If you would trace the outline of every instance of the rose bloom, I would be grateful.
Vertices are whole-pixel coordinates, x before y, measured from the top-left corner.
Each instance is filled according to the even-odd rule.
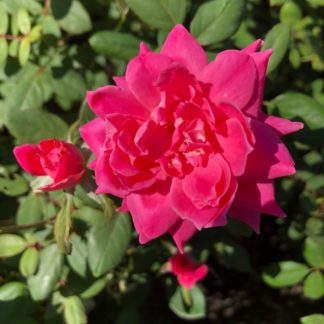
[[[90,166],[95,172],[98,193],[106,193],[121,197],[123,201],[121,209],[130,212],[141,243],[145,243],[167,232],[171,234],[180,251],[185,243],[198,229],[226,225],[227,215],[246,223],[258,233],[260,224],[260,214],[265,213],[280,217],[285,215],[275,201],[273,179],[295,173],[294,163],[280,137],[302,128],[302,124],[267,115],[261,111],[266,66],[272,50],[257,51],[263,42],[259,39],[243,50],[227,50],[220,53],[209,64],[204,50],[183,26],[177,25],[169,34],[159,53],[152,52],[142,43],[139,55],[128,63],[125,77],[115,77],[116,86],[109,85],[87,93],[87,99],[90,107],[98,117],[80,128],[81,136],[93,152],[95,159]]]
[[[195,263],[189,255],[177,253],[169,259],[171,273],[172,272],[177,278],[179,284],[189,289],[193,287],[196,283],[196,282],[201,280],[206,277],[209,268],[205,264]]]
[[[38,145],[28,144],[14,147],[14,154],[20,166],[27,172],[35,176],[51,176],[53,183],[37,189],[44,191],[52,191],[71,188],[81,181],[85,171],[85,162],[81,153],[74,145],[55,139],[47,139],[41,141]]]

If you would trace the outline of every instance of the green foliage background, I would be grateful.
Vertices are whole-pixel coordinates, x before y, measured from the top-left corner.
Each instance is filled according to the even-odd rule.
[[[202,323],[324,323],[323,307],[324,287],[324,180],[323,169],[324,113],[324,48],[323,44],[324,0],[43,0],[0,0],[0,323],[118,323],[175,323],[192,320]],[[55,137],[81,144],[77,128],[93,117],[84,100],[86,91],[112,82],[112,76],[123,74],[127,61],[137,54],[140,40],[144,40],[152,49],[158,49],[175,23],[183,23],[204,47],[211,60],[221,49],[242,48],[258,38],[266,40],[262,48],[273,48],[266,85],[264,107],[269,113],[305,123],[305,128],[285,140],[297,164],[298,174],[277,183],[278,200],[288,215],[287,219],[263,218],[261,235],[252,234],[244,225],[232,222],[224,228],[202,231],[189,243],[188,248],[197,259],[208,264],[210,270],[207,278],[190,291],[191,305],[186,305],[181,291],[172,277],[165,273],[165,263],[175,250],[167,236],[144,246],[139,245],[128,214],[116,214],[114,207],[118,202],[106,197],[93,195],[94,184],[90,174],[85,184],[79,185],[72,197],[59,192],[47,194],[34,192],[40,180],[21,172],[12,155],[14,144],[35,143],[44,138]]]

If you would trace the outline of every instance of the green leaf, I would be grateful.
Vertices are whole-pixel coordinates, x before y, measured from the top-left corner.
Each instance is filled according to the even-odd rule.
[[[280,18],[281,22],[291,25],[293,25],[298,22],[302,19],[302,14],[301,10],[299,6],[293,2],[286,2],[282,7],[280,11]]]
[[[18,254],[22,252],[26,247],[27,242],[21,237],[17,235],[11,234],[1,234],[0,237],[0,257],[10,257]]]
[[[45,300],[54,289],[60,277],[63,267],[63,255],[55,244],[51,244],[41,251],[39,269],[35,276],[30,276],[27,281],[30,293],[32,297],[35,301]]]
[[[72,212],[72,217],[83,222],[88,226],[93,226],[99,222],[101,222],[103,217],[103,211],[98,209],[87,206],[82,206],[77,210]]]
[[[6,301],[10,301],[27,294],[27,288],[25,283],[12,281],[1,286],[0,287],[0,301],[2,302]]]
[[[27,192],[29,188],[28,189],[28,184],[24,178],[22,176],[18,175],[14,175],[13,179],[9,178],[5,178],[0,176],[0,192],[3,192],[5,195],[10,196],[18,196]]]
[[[322,146],[323,142],[324,130],[324,106],[320,104],[312,98],[304,94],[295,92],[290,92],[277,96],[273,101],[273,103],[278,110],[281,117],[286,118],[292,120],[302,120],[305,124],[304,129],[291,136],[299,141],[307,144],[314,145]]]
[[[66,298],[65,298],[63,303],[64,313],[64,317],[67,324],[85,324],[87,323],[87,319],[85,309],[83,304],[81,300],[78,296],[71,296]]]
[[[176,0],[178,1],[170,0],[126,0],[127,4],[130,8],[142,21],[154,28],[170,30],[175,24],[181,23],[185,20],[187,5],[186,0]]]
[[[129,243],[132,230],[129,215],[124,213],[118,213],[109,221],[104,218],[97,222],[90,230],[88,237],[88,258],[89,264],[92,274],[96,277],[98,277],[113,269],[121,260],[126,251]]]
[[[3,3],[1,1],[0,6],[0,34],[6,34],[8,29],[9,21],[8,14]],[[0,49],[0,54],[1,52],[1,47]],[[0,65],[1,63],[1,58],[0,60]]]
[[[71,9],[72,4],[72,0],[54,0],[56,1],[51,1],[51,7],[53,15],[57,20],[62,18],[66,16]]]
[[[177,287],[176,291],[170,298],[168,303],[171,310],[179,317],[186,320],[196,320],[204,318],[206,315],[206,303],[205,296],[198,286],[194,286],[193,288],[189,290],[192,306],[187,306],[184,302],[181,292],[181,287]]]
[[[313,238],[307,237],[305,241],[304,249],[303,251],[303,255],[305,259],[309,264],[310,265],[319,268],[324,268],[324,238]]]
[[[58,38],[62,37],[61,36],[61,31],[58,22],[52,17],[54,16],[46,15],[41,21],[42,31],[44,35],[52,35]],[[60,1],[52,1],[51,4],[52,5]],[[65,4],[66,3],[68,2],[67,0],[63,0]]]
[[[18,28],[21,33],[25,35],[29,33],[31,29],[31,22],[30,17],[26,9],[22,7],[20,7],[17,13],[17,22]]]
[[[18,51],[18,59],[21,66],[23,66],[28,62],[29,54],[30,56],[31,44],[29,38],[25,37],[20,43]]]
[[[262,50],[267,49],[272,49],[273,53],[269,61],[267,72],[268,74],[272,72],[280,64],[284,57],[289,46],[290,38],[290,29],[288,25],[282,23],[274,26],[266,35],[263,46],[262,45]]]
[[[69,240],[69,235],[72,224],[71,218],[72,202],[72,195],[68,193],[65,193],[65,199],[63,205],[56,218],[55,224],[54,227],[54,235],[58,248],[62,251],[68,254],[71,252],[71,244]]]
[[[63,18],[58,21],[61,28],[65,31],[69,33],[77,35],[82,34],[91,30],[92,29],[92,25],[90,17],[88,13],[84,7],[79,1],[75,0],[74,0],[68,12]]]
[[[17,213],[16,223],[19,225],[23,225],[35,223],[41,220],[42,218],[42,198],[40,195],[30,194],[30,195],[23,199],[20,204]]]
[[[80,296],[81,297],[84,299],[88,299],[94,297],[100,293],[107,285],[107,280],[106,278],[102,278],[97,280],[93,283],[93,284],[81,293]]]
[[[250,258],[248,253],[245,248],[241,245],[231,240],[227,240],[223,242],[219,242],[215,244],[215,250],[217,255],[217,259],[220,263],[226,267],[239,271],[244,272],[249,272],[251,269]]]
[[[6,61],[8,54],[8,43],[6,39],[0,39],[0,65],[1,65]]]
[[[324,322],[324,315],[322,314],[310,314],[312,315],[305,316],[300,319],[302,324],[323,324]]]
[[[78,274],[82,277],[86,278],[87,272],[87,246],[85,242],[81,239],[81,237],[74,233],[70,236],[70,241],[72,245],[72,250],[71,254],[67,256],[67,260],[72,269]]]
[[[106,55],[106,56],[128,60],[137,55],[139,48],[140,40],[130,34],[123,33],[110,31],[99,31],[94,34],[89,40],[90,45],[97,53]]]
[[[235,33],[239,26],[244,12],[245,4],[245,0],[215,0],[204,3],[200,6],[193,19],[190,25],[190,30],[194,37],[203,45],[207,45],[225,40]]]
[[[48,112],[39,110],[29,109],[22,112],[18,111],[11,113],[6,122],[6,125],[10,131],[12,135],[18,139],[22,143],[37,143],[41,140],[45,138],[63,138],[68,129],[67,124],[58,116]]]
[[[272,287],[277,288],[294,285],[302,280],[307,274],[311,270],[304,264],[293,261],[282,261],[282,262],[271,264],[265,268],[262,274],[262,278],[266,284]]]
[[[84,80],[81,75],[77,72],[73,70],[69,70],[68,72],[64,74],[61,78],[52,78],[52,84],[54,93],[59,97],[66,99],[70,101],[74,101],[83,100],[86,94],[86,86]]]
[[[39,263],[39,252],[36,248],[32,247],[31,248],[27,248],[22,255],[22,256],[19,263],[19,269],[22,275],[26,277],[33,275],[36,271]]]
[[[313,299],[318,299],[324,296],[324,279],[323,274],[319,271],[314,271],[309,274],[306,278],[304,282],[303,290],[306,297]]]

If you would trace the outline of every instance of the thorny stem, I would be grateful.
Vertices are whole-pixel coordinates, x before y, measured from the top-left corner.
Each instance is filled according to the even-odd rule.
[[[1,34],[0,37],[0,39],[15,40],[19,40],[20,42],[23,38],[24,39],[25,36],[19,35],[15,35]]]
[[[24,229],[35,228],[41,227],[47,224],[50,224],[51,222],[54,218],[49,218],[51,219],[47,219],[34,223],[30,224],[18,225],[9,225],[0,227],[0,233],[3,233],[15,231]]]

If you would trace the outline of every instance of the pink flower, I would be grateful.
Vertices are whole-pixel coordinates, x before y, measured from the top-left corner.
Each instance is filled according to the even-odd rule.
[[[96,157],[90,167],[94,169],[98,193],[107,193],[123,198],[122,210],[130,210],[141,243],[145,243],[167,232],[171,234],[180,250],[185,242],[199,229],[225,225],[228,216],[241,220],[258,232],[261,212],[281,217],[285,214],[275,202],[273,179],[296,173],[294,163],[280,137],[302,128],[302,124],[267,115],[261,111],[264,84],[267,63],[272,50],[257,51],[263,42],[259,39],[243,50],[226,50],[221,53],[209,64],[204,50],[183,26],[177,25],[169,34],[159,54],[150,50],[142,43],[139,55],[129,62],[125,77],[115,77],[116,86],[107,86],[88,92],[87,99],[97,118],[80,128],[81,135]]]
[[[55,139],[47,139],[42,141],[37,145],[27,144],[15,147],[14,150],[14,154],[21,167],[27,172],[35,176],[49,176],[53,179],[53,183],[38,189],[45,191],[55,191],[55,190],[71,188],[81,181],[85,171],[85,162],[81,153],[74,145]]]
[[[171,257],[169,261],[171,268],[171,272],[177,277],[179,284],[189,289],[193,287],[196,283],[196,282],[201,280],[206,277],[208,271],[208,267],[204,264],[200,264],[193,261],[189,255],[177,253]]]

